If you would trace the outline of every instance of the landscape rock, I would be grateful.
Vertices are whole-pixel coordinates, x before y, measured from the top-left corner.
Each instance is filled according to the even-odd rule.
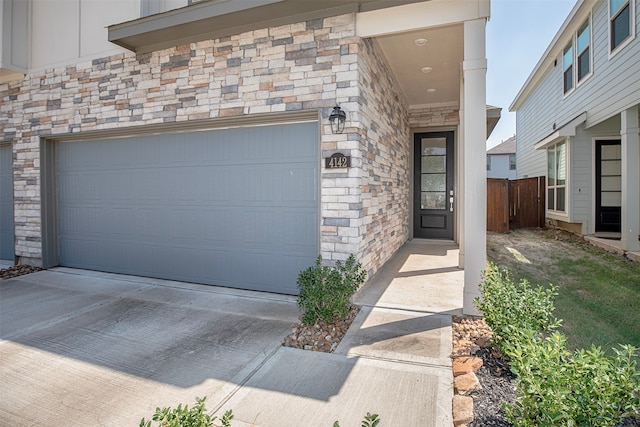
[[[453,373],[454,377],[470,373],[471,372],[476,372],[482,367],[483,363],[482,359],[475,357],[459,357],[453,360]]]
[[[0,279],[6,279],[20,276],[24,275],[43,270],[43,269],[39,267],[35,267],[27,265],[21,265],[19,266],[12,266],[8,268],[0,270]]]
[[[455,395],[453,399],[453,418],[454,426],[459,427],[467,424],[473,421],[474,418],[473,413],[473,400],[471,397],[459,395]]]
[[[329,353],[335,350],[360,310],[359,306],[352,305],[350,311],[345,320],[339,320],[329,323],[320,320],[316,323],[312,325],[305,325],[300,321],[292,325],[292,333],[285,337],[282,341],[282,346],[307,350],[325,352]]]
[[[474,372],[473,372],[455,377],[454,382],[454,388],[456,392],[461,395],[467,395],[472,392],[476,391],[482,388],[478,379],[478,378]]]

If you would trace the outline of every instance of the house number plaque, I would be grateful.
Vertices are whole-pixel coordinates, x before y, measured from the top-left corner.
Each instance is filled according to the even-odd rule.
[[[351,167],[351,156],[347,156],[341,153],[335,153],[329,157],[325,158],[325,165],[326,169],[334,169],[347,168]]]

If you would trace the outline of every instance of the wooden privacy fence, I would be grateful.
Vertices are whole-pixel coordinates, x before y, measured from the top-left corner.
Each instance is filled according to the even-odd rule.
[[[526,178],[514,180],[491,178],[487,179],[487,231],[507,233],[510,229],[529,228],[543,228],[545,224],[545,203],[546,185],[545,176],[530,178]]]

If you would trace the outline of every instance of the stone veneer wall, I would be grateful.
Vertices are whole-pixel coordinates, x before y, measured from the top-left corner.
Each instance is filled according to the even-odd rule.
[[[358,52],[363,44],[355,34],[354,14],[340,16],[258,30],[232,36],[139,55],[129,52],[27,76],[23,79],[0,85],[0,140],[13,143],[16,253],[24,263],[39,264],[41,259],[40,139],[48,135],[130,127],[192,120],[300,110],[320,110],[325,119],[336,102],[350,113],[348,128],[342,135],[333,135],[323,119],[320,128],[323,153],[338,149],[354,157],[354,167],[342,174],[328,174],[323,170],[321,187],[322,201],[322,253],[328,259],[342,259],[363,247],[368,263],[373,262],[369,243],[362,245],[363,234],[373,228],[362,220],[389,213],[375,213],[389,205],[387,201],[375,201],[365,209],[360,198],[362,154],[360,148],[367,144],[367,133],[357,128],[358,108],[367,104],[359,100]],[[387,170],[380,177],[385,180],[373,186],[375,171],[367,166],[367,186],[381,199],[388,186]],[[372,139],[372,144],[382,153],[387,145]],[[391,167],[380,160],[371,165]],[[374,238],[389,237],[385,231]],[[382,220],[379,226],[388,225],[388,221]]]
[[[368,266],[370,273],[374,272],[386,262],[409,238],[409,222],[411,169],[410,158],[411,142],[408,119],[407,104],[377,42],[371,39],[362,39],[359,48],[360,110],[360,147],[362,151],[362,219],[360,227],[362,237],[359,253],[364,266]]]
[[[412,107],[409,112],[409,123],[412,128],[439,127],[459,126],[459,109],[457,105],[434,105],[432,106]]]

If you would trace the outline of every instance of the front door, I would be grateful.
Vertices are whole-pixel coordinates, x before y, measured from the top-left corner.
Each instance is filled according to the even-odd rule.
[[[433,132],[415,134],[414,143],[414,237],[419,238],[453,240],[454,181],[454,158],[453,154],[454,138],[454,132]]]
[[[596,208],[596,232],[615,232],[619,233],[621,230],[621,203],[622,199],[621,184],[621,140],[600,140],[596,142]]]

